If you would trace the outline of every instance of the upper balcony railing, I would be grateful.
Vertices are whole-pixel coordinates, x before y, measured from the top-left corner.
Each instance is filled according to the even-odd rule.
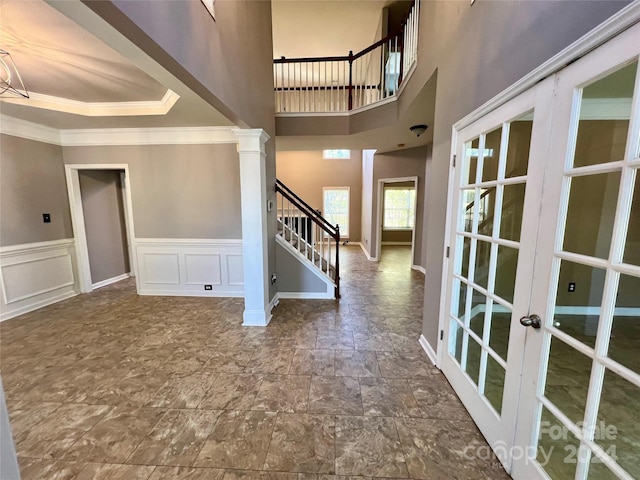
[[[414,4],[398,32],[389,35],[370,46],[354,54],[351,50],[347,56],[288,59],[284,57],[274,60],[274,80],[276,113],[291,112],[344,112],[367,106],[396,95],[398,89],[406,75],[417,60],[419,9],[419,0],[414,0]]]

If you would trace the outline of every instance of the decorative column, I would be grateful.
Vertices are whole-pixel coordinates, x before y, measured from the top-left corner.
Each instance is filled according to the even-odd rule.
[[[266,326],[271,319],[269,292],[267,207],[265,142],[271,137],[261,129],[233,129],[238,141],[237,149],[239,154],[240,169],[243,255],[244,289],[245,309],[243,315],[243,326]]]

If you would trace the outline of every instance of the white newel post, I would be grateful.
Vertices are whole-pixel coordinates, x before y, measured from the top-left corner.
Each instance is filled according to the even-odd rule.
[[[241,202],[242,222],[244,289],[245,308],[243,316],[243,326],[266,326],[271,318],[269,295],[268,253],[267,238],[268,233],[267,224],[266,157],[264,145],[270,136],[261,129],[233,129],[234,133],[238,139],[238,149],[240,165]]]

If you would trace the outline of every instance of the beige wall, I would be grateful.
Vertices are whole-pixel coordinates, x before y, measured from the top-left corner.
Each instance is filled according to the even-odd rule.
[[[378,256],[376,245],[380,221],[377,212],[378,190],[379,179],[409,177],[418,177],[418,186],[416,196],[416,229],[413,265],[424,266],[422,262],[422,253],[423,243],[422,239],[425,183],[425,168],[427,159],[430,154],[430,147],[426,146],[383,154],[376,154],[374,158],[373,173],[372,211],[373,215],[371,224],[370,239],[371,248],[370,252],[372,256]]]
[[[64,163],[120,164],[125,163],[129,165],[135,234],[137,238],[242,239],[240,200],[239,163],[235,144],[218,145],[169,145],[89,147],[64,147]]]
[[[350,223],[348,240],[355,242],[359,242],[361,238],[362,192],[362,152],[358,150],[351,150],[351,159],[331,160],[322,158],[323,151],[307,151],[303,152],[283,151],[277,153],[277,177],[316,210],[323,210],[323,187],[350,187]]]
[[[129,256],[125,221],[123,193],[120,170],[80,170],[79,179],[89,258],[92,283],[108,280],[130,272]]]
[[[62,147],[3,134],[0,137],[0,246],[6,246],[57,240],[73,237],[68,201],[63,160]],[[43,223],[42,213],[50,213],[51,223]]]

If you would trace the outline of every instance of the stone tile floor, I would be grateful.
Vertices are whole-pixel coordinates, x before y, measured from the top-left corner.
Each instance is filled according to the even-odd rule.
[[[409,269],[409,248],[385,247],[380,264],[367,261],[358,247],[342,248],[343,293],[341,302],[282,300],[268,328],[241,327],[243,300],[235,299],[136,296],[133,281],[124,281],[1,323],[1,370],[23,479],[222,480],[337,480],[334,476],[433,479],[509,479],[495,460],[467,459],[463,454],[466,445],[477,447],[486,443],[442,374],[431,365],[417,341],[421,328],[423,297],[423,275]]]

